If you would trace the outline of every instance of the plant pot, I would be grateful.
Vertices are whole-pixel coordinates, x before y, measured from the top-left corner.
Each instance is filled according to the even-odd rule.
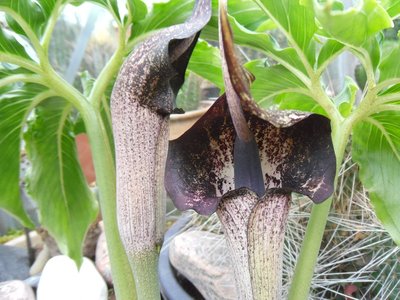
[[[79,134],[75,137],[75,139],[77,148],[78,158],[79,161],[88,184],[92,184],[96,179],[94,167],[93,163],[92,158],[91,150],[89,140],[87,134],[83,133]]]
[[[179,233],[191,219],[192,216],[184,215],[176,221],[166,233],[164,239],[164,244],[161,250],[159,260],[158,269],[161,293],[164,300],[190,300],[194,299],[199,300],[203,300],[204,298],[196,288],[181,274],[172,266],[169,260],[169,244],[173,237]]]
[[[196,110],[186,112],[183,114],[175,114],[171,115],[170,120],[170,132],[169,139],[172,140],[177,138],[189,129],[200,117],[207,111],[214,101],[206,100],[200,101],[200,107]]]

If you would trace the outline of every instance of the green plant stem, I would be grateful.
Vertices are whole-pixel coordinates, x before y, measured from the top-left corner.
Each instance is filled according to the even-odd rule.
[[[301,250],[297,261],[288,296],[288,300],[304,300],[308,299],[312,279],[327,221],[333,197],[331,197],[323,203],[313,206],[308,223]],[[332,133],[333,144],[336,156],[336,168],[335,187],[336,189],[339,171],[342,163],[346,147],[351,131],[353,124],[352,119],[349,118],[343,122],[338,122],[336,119],[332,121],[333,132]]]
[[[380,91],[392,85],[400,84],[400,79],[398,78],[392,78],[385,80],[377,84],[376,87],[377,91]]]
[[[116,207],[116,184],[115,169],[112,152],[104,125],[99,112],[94,109],[83,95],[58,75],[50,65],[46,63],[42,64],[46,69],[46,81],[58,95],[62,95],[65,99],[73,104],[80,112],[84,120],[92,151],[93,159],[96,175],[96,182],[99,190],[100,202],[110,260],[113,280],[115,292],[118,300],[129,300],[136,299],[136,295],[135,286],[132,273],[129,266],[129,262],[118,233]]]
[[[284,33],[288,40],[289,44],[293,47],[303,64],[309,77],[311,78],[311,74],[315,74],[312,67],[308,61],[307,57],[288,31],[281,24],[270,12],[260,0],[254,0],[254,1],[260,8],[270,19],[274,21],[274,22],[280,30]]]
[[[348,50],[348,48],[349,47],[345,46],[339,51],[338,51],[333,55],[328,58],[330,59],[325,60],[322,64],[318,66],[318,68],[315,73],[315,74],[317,77],[321,77],[323,73],[327,68],[329,64],[331,64],[333,60],[334,60],[340,55],[344,52]]]
[[[144,254],[137,253],[133,256],[129,256],[130,265],[135,275],[135,283],[138,288],[136,289],[137,295],[137,299],[156,300],[160,299],[160,291],[158,275],[158,261],[159,253],[156,249],[152,249],[143,253]]]
[[[39,56],[39,53],[43,53],[43,49],[35,33],[31,28],[24,18],[13,10],[8,8],[9,7],[0,6],[1,10],[13,18],[23,30],[31,43],[33,47],[33,48],[37,53]]]
[[[110,260],[112,268],[112,274],[116,298],[120,300],[129,300],[136,299],[136,293],[134,279],[130,268],[128,259],[118,233],[116,206],[116,183],[115,170],[113,158],[110,148],[110,146],[107,142],[107,137],[100,115],[92,110],[86,112],[84,118],[87,131],[89,138],[93,156],[93,160],[96,173],[96,183],[99,190],[101,211],[104,224],[105,231]]]
[[[53,11],[48,22],[42,38],[41,43],[43,49],[45,53],[48,53],[48,50],[52,34],[55,26],[58,20],[60,13],[65,5],[62,0],[58,0],[55,4],[53,10]]]
[[[15,75],[7,76],[0,80],[0,87],[19,82],[32,83],[36,83],[41,85],[45,85],[45,84],[42,77],[38,75],[34,74],[17,74]]]
[[[41,74],[42,71],[40,67],[37,63],[26,58],[21,58],[23,57],[14,54],[6,53],[0,53],[0,61],[2,62],[6,62],[12,64],[17,65],[30,71],[37,74]]]
[[[324,109],[328,116],[331,121],[333,129],[338,128],[343,120],[342,116],[333,102],[327,95],[320,83],[319,77],[312,73],[312,81],[313,83],[310,89],[310,92],[314,100]],[[336,147],[338,145],[334,145],[336,153],[337,152]],[[336,129],[337,132],[340,132],[340,129]],[[333,132],[333,136],[335,135]]]
[[[37,94],[33,99],[32,97],[31,103],[26,111],[26,112],[23,117],[23,121],[22,124],[27,124],[29,115],[32,113],[33,109],[37,106],[43,101],[47,99],[52,97],[56,97],[57,95],[54,91],[50,90]],[[20,139],[23,140],[23,136],[24,132],[22,130],[20,133]],[[34,226],[32,223],[32,228],[34,228]],[[23,225],[27,227],[29,226]]]
[[[317,261],[319,251],[326,224],[332,201],[332,197],[321,204],[313,205],[311,215],[309,220],[301,249],[292,280],[288,296],[288,300],[295,300],[308,299],[311,282],[314,272],[315,265]]]
[[[109,83],[119,70],[121,66],[124,57],[126,44],[125,40],[126,32],[124,27],[120,26],[119,29],[119,41],[117,49],[107,64],[102,70],[94,84],[94,85],[89,97],[89,101],[93,103],[96,109],[100,109],[101,101],[107,87],[108,87]]]
[[[383,104],[392,102],[399,101],[400,97],[400,93],[390,93],[392,94],[384,95],[377,97],[377,104]]]
[[[118,300],[128,300],[137,299],[135,285],[128,259],[118,233],[116,215],[116,181],[113,155],[103,121],[96,106],[91,104],[80,92],[67,83],[60,75],[55,72],[48,59],[47,50],[53,28],[56,22],[56,17],[61,7],[61,0],[56,6],[57,12],[50,21],[41,44],[27,23],[17,14],[7,8],[1,8],[15,19],[24,30],[37,53],[40,65],[26,58],[7,53],[0,53],[0,61],[18,65],[38,75],[29,77],[37,82],[45,85],[51,89],[48,95],[60,95],[80,112],[84,120],[92,151],[98,189],[100,196],[100,203],[105,230],[115,292]],[[122,48],[114,58],[95,87],[93,93],[99,96],[98,103],[111,78],[117,70],[122,59],[124,49]],[[36,101],[42,101],[41,97]],[[10,80],[18,79],[15,77]],[[11,83],[6,81],[2,83]]]
[[[332,202],[332,197],[323,203],[313,206],[307,228],[300,254],[298,259],[288,297],[289,300],[295,300],[308,299],[308,296],[315,265],[317,261],[320,247]],[[326,111],[330,117],[332,126],[332,139],[336,157],[336,166],[335,189],[337,185],[339,172],[343,159],[345,151],[352,129],[356,123],[364,119],[373,112],[374,106],[376,105],[377,93],[373,73],[369,71],[368,75],[369,81],[368,86],[368,90],[363,100],[347,119],[343,119],[335,107],[331,105],[329,100],[319,84],[314,84],[314,97]],[[372,69],[372,65],[369,59],[363,61],[365,67]],[[316,82],[317,78],[312,82]],[[364,58],[361,55],[360,59]]]
[[[389,105],[391,104],[382,104],[384,105],[379,105],[375,107],[372,111],[372,113],[378,113],[382,111],[400,111],[400,106],[395,104]]]

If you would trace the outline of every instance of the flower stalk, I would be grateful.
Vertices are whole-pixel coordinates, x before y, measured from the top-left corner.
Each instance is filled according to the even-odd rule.
[[[223,226],[228,245],[228,250],[233,261],[234,275],[239,300],[250,299],[282,299],[282,282],[283,244],[290,203],[290,195],[271,190],[261,199],[254,193],[244,188],[232,193],[228,193],[222,198],[217,210],[217,214]]]
[[[249,268],[248,228],[248,224],[252,211],[258,200],[258,196],[246,189],[242,189],[235,193],[227,193],[222,199],[218,206],[217,213],[219,219],[223,227],[225,237],[227,241],[229,254],[233,263],[235,284],[239,300],[252,300],[253,296],[252,283]]]
[[[133,102],[128,106],[114,105],[113,110],[114,137],[116,142],[117,198],[118,227],[134,276],[139,299],[157,299],[159,292],[157,271],[158,255],[158,250],[161,246],[164,226],[164,208],[162,189],[163,184],[159,175],[161,167],[165,164],[166,145],[168,134],[168,119],[148,110]]]
[[[270,192],[260,201],[256,204],[250,217],[248,228],[249,260],[250,274],[252,279],[253,299],[259,300],[266,299],[277,300],[282,298],[282,278],[283,256],[283,249],[285,232],[289,211],[291,197],[286,193],[278,193]]]

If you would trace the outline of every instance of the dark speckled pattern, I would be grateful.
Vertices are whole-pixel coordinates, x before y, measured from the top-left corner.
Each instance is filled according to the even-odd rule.
[[[119,74],[113,89],[111,107],[116,155],[118,227],[121,238],[128,256],[132,259],[147,251],[151,251],[160,245],[164,236],[165,200],[165,191],[163,181],[164,170],[168,144],[168,135],[169,129],[168,116],[174,109],[175,96],[183,82],[186,67],[200,31],[204,27],[211,17],[211,0],[197,0],[193,14],[185,23],[162,29],[138,46],[126,60]]]
[[[176,207],[181,210],[193,209],[199,213],[208,215],[215,212],[222,196],[229,192],[242,187],[252,189],[261,197],[263,193],[263,182],[266,191],[273,188],[282,189],[285,193],[296,192],[309,196],[317,204],[332,195],[336,164],[334,151],[331,139],[330,121],[322,116],[292,111],[279,111],[263,110],[253,101],[249,86],[253,76],[243,69],[235,55],[232,32],[226,14],[225,3],[220,8],[220,43],[226,95],[221,96],[205,115],[187,132],[176,140],[170,142],[165,175],[165,186]],[[254,139],[259,149],[254,149]],[[235,147],[235,139],[240,139],[241,144],[237,142]],[[234,156],[237,160],[234,169]],[[234,173],[237,177],[235,182]]]
[[[234,189],[233,153],[234,129],[228,110],[225,96],[222,96],[194,126],[178,139],[170,142],[166,168],[165,183],[167,191],[179,210],[195,209],[198,213],[207,215],[215,212],[221,197],[226,193]],[[321,115],[310,115],[288,127],[276,127],[269,122],[249,112],[244,113],[259,148],[264,179],[265,188],[281,188],[290,192],[297,192],[308,196],[316,203],[321,202],[332,194],[336,162],[331,137],[330,121]]]

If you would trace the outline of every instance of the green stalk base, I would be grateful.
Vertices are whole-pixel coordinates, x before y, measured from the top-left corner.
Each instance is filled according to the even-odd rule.
[[[137,300],[135,288],[135,284],[126,253],[121,241],[119,234],[117,222],[116,203],[116,185],[115,168],[112,155],[106,134],[102,129],[104,127],[100,116],[94,112],[87,109],[88,114],[84,115],[85,119],[85,123],[91,146],[96,174],[96,181],[99,191],[100,204],[104,225],[110,262],[115,293],[118,300]]]
[[[313,206],[300,254],[297,263],[294,274],[301,274],[301,276],[294,276],[289,291],[288,300],[295,300],[308,299],[311,282],[314,273],[314,269],[317,261],[320,248],[320,243],[323,237],[332,201],[332,197],[322,203]]]
[[[158,261],[159,253],[156,249],[151,251],[144,252],[134,255],[136,256],[129,256],[129,262],[135,278],[136,291],[138,299],[149,300],[160,300],[160,291],[158,275]]]

